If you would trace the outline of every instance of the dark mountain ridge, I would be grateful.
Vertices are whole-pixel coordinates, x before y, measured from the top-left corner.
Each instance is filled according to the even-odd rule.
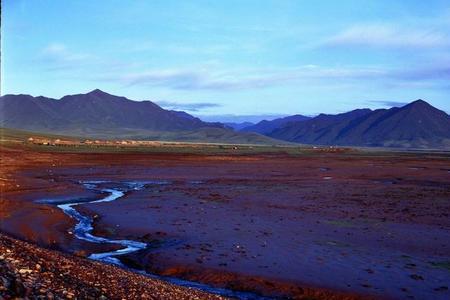
[[[4,117],[1,125],[15,128],[40,130],[51,129],[64,130],[82,126],[90,128],[101,128],[105,126],[125,128],[141,128],[157,130],[190,130],[205,127],[222,127],[217,124],[206,123],[197,118],[181,117],[177,112],[167,111],[150,101],[143,101],[139,102],[130,100],[124,97],[114,96],[99,90],[95,90],[86,94],[80,94],[65,96],[58,100],[41,96],[35,98],[28,95],[6,95],[0,98]]]
[[[204,122],[193,116],[181,111],[166,110],[150,101],[135,101],[122,97],[109,94],[97,89],[88,93],[65,96],[58,100],[41,96],[35,97],[28,95],[7,95],[0,97],[0,127],[12,128],[47,133],[105,138],[125,138],[212,142],[253,143],[277,144],[275,139],[305,144],[322,145],[427,148],[450,148],[450,117],[444,112],[435,108],[423,100],[418,100],[399,108],[381,109],[374,110],[366,109],[359,109],[335,115],[321,114],[313,118],[297,115],[277,119],[270,121],[265,120],[236,132],[222,124]]]
[[[254,125],[255,125],[254,123],[250,122],[242,122],[238,123],[234,122],[225,122],[223,123],[226,127],[231,128],[237,131],[239,131],[244,128],[247,127]]]
[[[236,134],[232,130],[224,128],[223,124],[203,122],[199,119],[184,112],[166,110],[150,101],[135,101],[122,97],[109,94],[97,89],[85,94],[78,94],[65,96],[60,99],[56,99],[39,96],[35,97],[28,95],[7,95],[0,97],[0,109],[1,113],[0,126],[10,128],[61,134],[107,138],[117,138],[130,137],[144,139],[148,138],[159,139],[226,142],[228,138],[232,138],[234,142],[253,143],[273,143],[274,141],[269,138],[255,134]]]
[[[311,118],[306,116],[300,115],[291,115],[293,116],[289,116],[272,120],[263,120],[257,123],[240,129],[239,131],[246,132],[254,132],[267,135],[271,133],[274,130],[284,126],[289,123],[292,122],[304,121],[309,119]]]
[[[347,113],[332,115],[323,114],[306,121],[290,123],[271,132],[269,136],[287,141],[311,144],[326,145],[337,145],[391,147],[432,148],[448,148],[450,144],[450,117],[444,112],[435,108],[423,100],[418,100],[399,108],[381,109],[374,110],[366,109],[355,110]]]

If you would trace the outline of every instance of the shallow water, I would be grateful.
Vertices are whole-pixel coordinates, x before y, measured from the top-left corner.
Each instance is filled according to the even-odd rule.
[[[87,181],[85,182],[79,182],[87,189],[106,194],[108,195],[103,198],[90,201],[73,201],[57,205],[64,213],[78,221],[74,228],[73,232],[76,238],[94,243],[103,243],[114,244],[123,246],[123,248],[113,251],[91,254],[88,258],[106,263],[113,264],[126,268],[117,257],[118,256],[138,251],[147,248],[148,244],[136,241],[122,239],[118,240],[101,237],[91,234],[93,228],[92,224],[93,220],[88,216],[83,215],[75,209],[76,206],[89,203],[111,202],[121,198],[131,191],[144,189],[148,186],[165,184],[169,183],[165,181],[148,181],[144,182],[138,181],[134,181],[119,183],[104,181]],[[226,289],[212,287],[204,284],[179,279],[170,277],[164,277],[137,270],[132,270],[134,271],[156,279],[160,279],[178,285],[197,289],[219,295],[241,299],[271,299],[273,298],[264,297],[251,293],[234,291]],[[55,203],[55,200],[50,199],[39,202]],[[118,186],[116,187],[99,187],[106,184]],[[195,184],[201,184],[201,182],[195,182]]]
[[[448,299],[448,292],[437,289],[448,288],[448,271],[443,268],[449,256],[420,250],[419,247],[424,247],[423,243],[406,242],[416,248],[404,248],[401,243],[419,238],[428,240],[435,239],[446,241],[448,236],[442,229],[416,224],[381,223],[363,219],[343,223],[338,220],[322,226],[313,219],[313,223],[303,219],[301,225],[311,229],[311,235],[306,229],[300,240],[287,241],[278,238],[269,240],[269,247],[265,244],[264,249],[269,248],[275,251],[264,252],[264,263],[274,262],[282,264],[285,260],[290,262],[281,271],[285,278],[307,282],[314,286],[344,289],[347,285],[347,291],[364,293],[366,289],[374,294],[390,296],[394,298],[405,298],[413,295],[419,299]],[[59,199],[59,208],[65,208],[81,225],[86,217],[86,224],[78,226],[81,232],[75,232],[76,237],[97,243],[112,243],[124,246],[120,250],[93,254],[89,258],[123,266],[118,258],[122,254],[129,253],[143,249],[138,246],[134,248],[136,241],[128,240],[108,240],[91,234],[92,220],[76,211],[77,205],[116,200],[142,198],[154,189],[161,190],[161,184],[199,184],[210,185],[209,181],[146,182],[91,181],[79,183],[91,191],[100,193],[101,199],[88,201],[86,199],[63,203]],[[245,299],[261,299],[261,297],[227,290],[216,289],[203,284],[171,278],[165,278],[134,270],[145,275],[181,285],[195,288],[213,293]],[[109,217],[116,216],[110,220],[110,224],[119,224],[124,229],[130,226],[123,222],[123,208],[117,209],[122,204],[112,204],[116,209],[109,207],[97,207],[99,214]],[[298,226],[298,220],[281,224],[271,223],[271,229],[283,235],[285,228]],[[129,208],[136,223],[143,220],[140,208]],[[166,259],[170,259],[176,247],[158,248],[162,255],[166,254]],[[394,179],[381,178],[372,182],[389,185],[397,183]],[[247,251],[257,252],[258,244],[247,243]],[[202,213],[215,214],[214,204],[211,203],[211,209],[206,212],[207,207],[201,207]],[[397,246],[387,246],[379,241],[388,240],[392,243],[402,242]],[[165,213],[171,215],[177,206],[168,205]],[[374,234],[367,230],[370,226],[382,234]],[[228,218],[224,223],[236,223],[242,219],[233,220]],[[127,193],[144,189],[148,190],[132,195]],[[139,224],[148,228],[156,228],[145,222]],[[352,234],[352,238],[341,238],[346,232]],[[265,223],[257,223],[256,228],[264,228]],[[274,273],[281,268],[275,266],[271,269]],[[184,200],[180,200],[178,204],[182,207]],[[283,217],[287,219],[288,213],[284,212]],[[158,214],[149,214],[156,219]],[[238,273],[246,270],[234,269]],[[221,221],[219,212],[217,222]],[[289,267],[291,265],[303,271]],[[245,239],[238,242],[246,243]],[[161,196],[161,200],[168,199]],[[341,235],[336,234],[342,231]]]

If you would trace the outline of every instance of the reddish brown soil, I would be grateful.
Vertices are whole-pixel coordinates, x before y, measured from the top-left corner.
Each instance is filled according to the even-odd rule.
[[[446,268],[450,251],[450,161],[447,155],[399,154],[371,154],[342,152],[328,153],[322,151],[294,157],[286,155],[214,156],[167,154],[89,154],[43,153],[18,150],[2,149],[2,175],[1,230],[44,246],[88,253],[106,250],[94,245],[76,240],[67,231],[75,224],[55,207],[32,202],[47,198],[96,196],[75,182],[79,180],[168,180],[170,184],[132,193],[118,202],[83,205],[83,212],[98,216],[95,234],[113,237],[158,241],[158,247],[123,257],[125,262],[152,272],[205,282],[214,285],[278,296],[315,296],[319,298],[343,298],[353,294],[389,298],[414,297],[444,299],[448,296],[449,272]]]

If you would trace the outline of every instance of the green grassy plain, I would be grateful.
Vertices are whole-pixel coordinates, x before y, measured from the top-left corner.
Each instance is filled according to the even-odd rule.
[[[437,157],[450,159],[450,152],[439,150],[412,150],[385,148],[339,147],[305,145],[297,144],[284,144],[284,143],[268,145],[260,144],[187,142],[183,141],[182,142],[154,140],[154,144],[148,145],[125,145],[115,144],[115,141],[121,141],[121,138],[115,139],[110,139],[111,144],[106,145],[102,144],[87,144],[83,143],[87,138],[76,136],[70,136],[32,132],[14,129],[4,128],[0,128],[0,145],[7,147],[19,146],[33,151],[50,152],[95,153],[173,153],[188,154],[211,155],[274,155],[307,156],[338,154],[342,157],[363,156],[371,157],[378,156],[386,158],[398,159],[402,157],[417,156],[425,158],[430,158]],[[39,139],[72,141],[74,143],[54,145],[41,145],[32,143],[27,140],[31,137]]]

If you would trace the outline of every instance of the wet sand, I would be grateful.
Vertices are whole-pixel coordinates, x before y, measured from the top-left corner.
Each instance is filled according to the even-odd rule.
[[[89,198],[100,196],[83,188],[79,180],[105,180],[116,182],[135,180],[167,180],[170,184],[133,191],[117,202],[82,205],[82,212],[95,217],[95,234],[113,238],[123,238],[152,243],[151,248],[121,257],[122,261],[131,266],[160,274],[174,276],[227,288],[250,291],[272,296],[315,296],[319,298],[369,297],[382,298],[424,298],[445,299],[449,297],[450,223],[448,216],[450,209],[450,159],[444,155],[413,155],[329,153],[323,151],[296,156],[277,154],[236,156],[228,155],[217,156],[166,154],[87,154],[43,153],[3,149],[2,187],[3,191],[1,231],[50,247],[83,255],[104,251],[104,247],[77,240],[69,232],[75,223],[54,206],[35,203],[34,200],[74,197]]]

